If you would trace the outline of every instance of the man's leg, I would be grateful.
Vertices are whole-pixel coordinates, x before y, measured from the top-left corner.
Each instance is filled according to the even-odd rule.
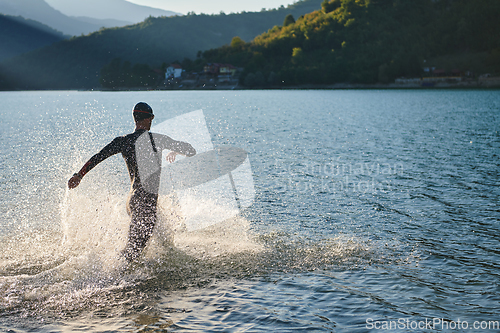
[[[124,253],[125,257],[129,261],[135,260],[146,246],[147,242],[151,236],[156,222],[156,217],[157,197],[148,193],[144,194],[134,194],[131,198],[129,204],[131,219],[131,224],[130,224],[128,241]]]

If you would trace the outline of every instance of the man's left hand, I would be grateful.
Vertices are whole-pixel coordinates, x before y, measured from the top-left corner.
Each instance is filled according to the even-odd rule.
[[[171,152],[167,154],[166,159],[169,163],[173,163],[175,160],[177,154],[179,154],[173,151],[171,151]]]

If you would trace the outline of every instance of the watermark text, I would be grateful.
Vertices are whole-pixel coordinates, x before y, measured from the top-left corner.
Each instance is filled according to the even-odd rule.
[[[500,321],[477,321],[471,322],[463,320],[448,320],[441,318],[426,318],[422,320],[413,320],[409,318],[400,318],[396,320],[375,320],[371,318],[366,318],[366,328],[372,330],[393,330],[397,329],[402,330],[474,330],[491,330],[496,331],[500,330]]]

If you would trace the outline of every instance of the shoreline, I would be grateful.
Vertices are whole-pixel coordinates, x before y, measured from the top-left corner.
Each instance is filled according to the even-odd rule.
[[[113,92],[136,91],[204,91],[227,90],[439,90],[444,89],[459,90],[463,89],[467,90],[488,89],[495,90],[500,89],[500,78],[494,78],[487,80],[480,80],[456,82],[452,83],[446,82],[437,82],[431,85],[424,85],[417,83],[378,83],[374,84],[348,83],[326,84],[312,84],[281,86],[267,86],[245,87],[237,85],[215,85],[195,87],[191,86],[169,87],[157,87],[153,88],[147,87],[125,87],[110,89],[100,87],[92,88],[44,89],[26,89],[0,90],[0,92],[31,91],[92,91]]]
[[[237,85],[219,85],[196,87],[182,87],[134,88],[103,89],[97,88],[88,90],[99,91],[161,91],[202,91],[225,90],[418,90],[463,89],[491,89],[493,90],[500,89],[500,78],[493,83],[473,82],[449,83],[440,82],[430,86],[425,86],[418,84],[403,84],[393,83],[385,84],[381,83],[371,84],[358,84],[342,83],[325,85],[315,84],[311,84],[284,86],[268,86],[244,87]]]

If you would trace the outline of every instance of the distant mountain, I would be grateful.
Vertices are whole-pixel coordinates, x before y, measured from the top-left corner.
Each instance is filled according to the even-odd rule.
[[[198,52],[229,44],[234,36],[238,36],[247,42],[276,25],[282,25],[287,14],[292,14],[295,18],[321,8],[322,0],[303,0],[284,8],[258,12],[249,12],[225,15],[192,15],[157,18],[149,18],[141,23],[123,28],[104,29],[86,36],[76,37],[15,58],[0,64],[1,75],[13,85],[20,89],[84,89],[100,87],[99,78],[101,69],[115,58],[120,58],[133,64],[147,64],[153,67],[185,58],[196,58]]]
[[[106,24],[94,24],[77,20],[76,18],[71,18],[54,9],[43,0],[0,0],[0,13],[7,15],[18,16],[37,21],[49,26],[66,34],[73,35],[77,35],[86,34],[97,30]]]
[[[68,16],[81,17],[85,17],[104,20],[111,19],[121,21],[126,21],[132,23],[138,23],[150,16],[156,17],[163,16],[183,15],[171,11],[167,11],[160,9],[134,4],[124,0],[84,0],[45,0],[48,4],[57,10]]]
[[[35,21],[25,19],[21,17],[8,16],[0,14],[0,31],[3,31],[0,35],[0,61],[10,58],[17,55],[31,51],[44,46],[49,45],[67,38],[63,34],[47,26]]]
[[[140,22],[150,16],[170,16],[178,14],[173,12],[134,4],[128,2],[124,0],[85,0],[87,1],[76,0],[0,0],[0,13],[6,15],[19,16],[40,22],[69,35],[76,36],[97,31],[102,27],[106,28],[124,26]]]

